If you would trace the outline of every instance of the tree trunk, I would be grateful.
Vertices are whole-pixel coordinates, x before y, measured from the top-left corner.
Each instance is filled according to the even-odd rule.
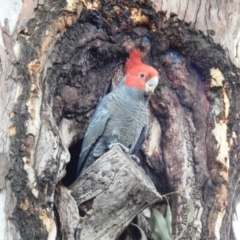
[[[184,232],[182,239],[237,239],[235,211],[240,199],[240,188],[239,181],[240,167],[239,148],[240,130],[239,126],[240,106],[239,38],[240,5],[238,1],[161,1],[84,1],[18,1],[2,2],[0,42],[0,101],[1,129],[0,144],[1,148],[0,175],[0,239],[102,239],[116,239],[139,212],[156,201],[160,207],[165,202],[158,202],[164,194],[179,191],[169,196],[173,219],[173,239],[180,235],[181,230],[187,225],[187,209],[186,198],[194,202],[194,218]],[[160,84],[149,102],[149,135],[139,154],[143,166],[136,166],[118,149],[111,150],[88,169],[84,175],[69,187],[75,179],[76,160],[81,148],[81,142],[94,109],[99,100],[114,87],[123,75],[123,67],[129,52],[132,48],[139,48],[145,61],[156,68],[160,74]],[[118,177],[111,179],[116,169],[120,169]],[[114,191],[118,193],[119,201],[115,198]],[[98,194],[103,186],[104,194]],[[129,184],[129,195],[125,190]],[[120,180],[126,170],[127,175]],[[111,180],[113,184],[106,184]]]

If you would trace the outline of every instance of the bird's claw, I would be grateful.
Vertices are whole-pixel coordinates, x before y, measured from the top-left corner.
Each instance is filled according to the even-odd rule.
[[[123,144],[119,143],[111,143],[113,144],[109,144],[108,148],[111,149],[115,146],[120,146],[125,153],[129,153],[130,149],[129,151],[129,148],[125,147]]]
[[[139,165],[140,165],[141,161],[140,163],[140,160],[136,155],[132,154],[128,156]]]
[[[127,154],[128,154],[129,157],[139,165],[141,164],[139,163],[141,163],[139,158],[134,154],[129,154],[130,151],[129,148],[128,148],[122,144],[118,142],[117,143],[113,143],[108,145],[108,148],[111,149],[115,146],[117,146],[121,147],[122,150]]]

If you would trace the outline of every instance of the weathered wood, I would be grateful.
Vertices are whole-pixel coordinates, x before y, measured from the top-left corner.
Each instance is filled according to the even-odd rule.
[[[175,15],[179,19],[187,23],[194,29],[203,31],[206,35],[210,34],[215,43],[219,43],[227,51],[230,58],[239,68],[240,65],[240,48],[238,47],[239,43],[240,34],[239,30],[239,10],[240,4],[238,0],[230,1],[227,0],[223,1],[195,0],[194,1],[178,0],[161,0],[157,1],[153,0],[149,0],[150,3],[152,3],[156,10],[164,12],[169,19],[171,15]]]
[[[5,4],[1,3],[1,24],[5,24],[0,35],[0,78],[1,92],[0,97],[1,133],[0,140],[1,150],[0,187],[0,221],[4,224],[0,224],[0,239],[55,239],[57,235],[57,225],[55,221],[52,205],[56,183],[64,176],[66,163],[70,160],[69,152],[63,143],[62,137],[52,113],[51,105],[48,101],[48,90],[44,83],[47,67],[49,67],[48,57],[52,52],[52,48],[57,40],[56,35],[72,25],[79,16],[81,11],[81,3],[72,1],[68,3],[59,1],[55,7],[49,1],[44,8],[41,1],[35,2],[30,0],[25,2],[19,1],[10,1]]]
[[[185,197],[193,199],[196,212],[194,219],[184,234],[184,238],[228,240],[234,238],[231,223],[234,209],[240,201],[239,186],[240,165],[239,150],[240,129],[239,124],[240,102],[239,41],[239,1],[189,1],[185,0],[139,1],[101,1],[54,1],[10,0],[1,4],[0,60],[0,147],[0,223],[1,239],[54,239],[61,236],[67,236],[59,224],[54,206],[55,187],[63,177],[66,165],[70,159],[67,148],[82,138],[96,104],[113,87],[123,74],[123,65],[130,49],[134,47],[141,48],[146,61],[158,69],[161,76],[161,81],[156,93],[150,100],[149,117],[150,121],[148,138],[141,152],[144,167],[158,190],[162,194],[181,189],[183,197],[174,195],[170,200],[173,216],[173,232],[175,237],[185,225],[187,207]],[[68,192],[59,188],[61,193],[68,199]],[[76,206],[71,198],[71,206],[74,210]],[[73,231],[70,226],[66,228],[72,235]],[[65,226],[73,222],[65,221]]]
[[[56,210],[56,216],[59,234],[57,239],[72,240],[76,240],[75,235],[76,230],[78,227],[80,218],[78,208],[76,202],[73,198],[71,194],[71,191],[65,187],[61,185],[60,185],[56,187],[55,194],[55,199],[54,199]]]
[[[108,240],[116,239],[128,225],[135,216],[149,205],[161,200],[161,196],[157,191],[154,185],[148,175],[146,175],[145,171],[128,157],[123,152],[119,147],[114,147],[100,158],[84,172],[76,182],[70,186],[72,193],[71,193],[76,201],[78,206],[80,217],[78,229],[76,231],[77,239],[89,239],[93,240],[97,239]]]

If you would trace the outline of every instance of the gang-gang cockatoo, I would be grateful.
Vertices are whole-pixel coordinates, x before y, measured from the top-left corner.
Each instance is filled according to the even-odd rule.
[[[125,146],[125,150],[131,155],[135,155],[142,145],[146,137],[147,133],[148,120],[147,117],[147,109],[149,97],[154,91],[158,83],[159,74],[158,74],[157,70],[150,66],[141,62],[141,53],[137,48],[131,51],[125,66],[125,75],[114,90],[105,96],[98,105],[92,117],[83,141],[81,153],[78,160],[77,173],[77,177],[97,159],[112,147],[113,145],[118,144]]]

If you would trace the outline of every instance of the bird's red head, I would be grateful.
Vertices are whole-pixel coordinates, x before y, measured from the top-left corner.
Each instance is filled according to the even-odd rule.
[[[159,74],[158,73],[156,69],[150,66],[143,63],[142,64],[141,58],[141,54],[139,50],[137,49],[133,49],[130,53],[130,54],[125,66],[125,74],[126,78],[125,82],[125,86],[130,87],[136,88],[142,90],[148,95],[149,95],[153,92],[156,87],[158,83]]]

